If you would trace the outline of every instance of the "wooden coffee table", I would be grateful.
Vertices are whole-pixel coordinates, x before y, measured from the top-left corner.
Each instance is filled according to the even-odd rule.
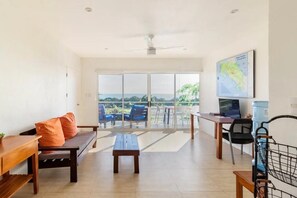
[[[119,134],[116,136],[116,140],[113,148],[114,164],[114,173],[118,173],[118,160],[119,156],[134,156],[134,171],[135,173],[139,173],[139,158],[140,152],[138,144],[137,137],[135,134]]]

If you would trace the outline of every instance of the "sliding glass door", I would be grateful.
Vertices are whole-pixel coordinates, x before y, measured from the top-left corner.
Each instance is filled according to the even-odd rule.
[[[98,97],[99,101],[98,106],[98,120],[101,127],[107,128],[122,127],[123,113],[123,76],[121,75],[99,75],[98,78]]]
[[[174,86],[174,74],[151,74],[151,92],[150,90],[151,96],[151,120],[151,128],[172,128],[174,127],[173,116],[173,109],[175,101]]]
[[[195,112],[199,111],[199,74],[126,74],[110,75],[100,74],[98,77],[98,95],[99,99],[98,108],[98,117],[101,128],[126,129],[144,129],[149,128],[153,129],[172,128],[189,128],[191,111]]]
[[[176,92],[175,115],[175,127],[178,128],[190,127],[190,113],[193,112],[198,112],[199,110],[199,75],[197,74],[176,74],[176,81],[175,79],[176,86],[175,84],[176,89],[175,94]]]
[[[126,74],[123,76],[124,82],[124,102],[123,100],[124,106],[124,127],[127,128],[147,128],[148,126],[148,85],[147,81],[148,77],[147,74]]]

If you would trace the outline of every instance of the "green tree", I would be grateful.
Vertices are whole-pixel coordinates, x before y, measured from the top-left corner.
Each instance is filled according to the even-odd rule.
[[[191,84],[190,83],[183,85],[177,92],[179,95],[178,100],[178,104],[185,103],[188,105],[192,105],[194,102],[198,102],[199,88],[199,83]]]
[[[141,100],[139,101],[144,102],[148,101],[148,97],[149,96],[145,95],[141,98]]]

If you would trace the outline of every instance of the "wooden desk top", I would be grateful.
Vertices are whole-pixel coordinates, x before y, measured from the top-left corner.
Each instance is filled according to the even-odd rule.
[[[218,116],[212,115],[208,113],[191,113],[195,116],[197,116],[204,119],[215,122],[216,123],[228,124],[232,123],[234,119],[229,117]]]
[[[254,182],[252,180],[252,171],[233,171],[234,174],[241,179],[241,183],[251,192],[254,192]]]
[[[7,136],[3,139],[1,144],[0,145],[0,157],[1,157],[5,155],[13,150],[18,149],[16,148],[21,147],[25,144],[29,144],[35,141],[42,137],[40,136],[21,136],[17,135],[15,136]]]
[[[198,112],[191,112],[192,115],[197,116],[199,117],[200,115],[200,113]]]

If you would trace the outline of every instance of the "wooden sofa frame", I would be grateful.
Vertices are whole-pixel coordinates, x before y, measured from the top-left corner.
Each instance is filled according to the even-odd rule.
[[[59,153],[54,155],[55,158],[45,159],[40,159],[40,156],[39,159],[39,168],[41,169],[46,168],[69,167],[70,167],[70,182],[77,182],[77,167],[79,163],[80,162],[91,147],[96,148],[97,136],[97,132],[98,126],[76,126],[79,128],[92,128],[92,132],[87,132],[86,133],[90,133],[92,137],[87,141],[89,142],[84,142],[84,146],[80,145],[72,146],[65,146],[65,145],[58,147],[43,147],[39,146],[37,150],[41,151],[66,151],[67,153],[65,158],[65,153],[63,154],[59,154]],[[35,135],[36,133],[36,128],[20,133],[20,135]],[[28,174],[32,174],[32,160],[28,158],[27,162],[28,166]],[[78,132],[78,135],[75,136],[71,139],[76,138],[80,138],[80,133],[85,133],[85,132]],[[65,144],[67,143],[66,142],[70,140],[65,140]],[[93,131],[96,134],[92,134]],[[45,155],[47,154],[42,154]]]

